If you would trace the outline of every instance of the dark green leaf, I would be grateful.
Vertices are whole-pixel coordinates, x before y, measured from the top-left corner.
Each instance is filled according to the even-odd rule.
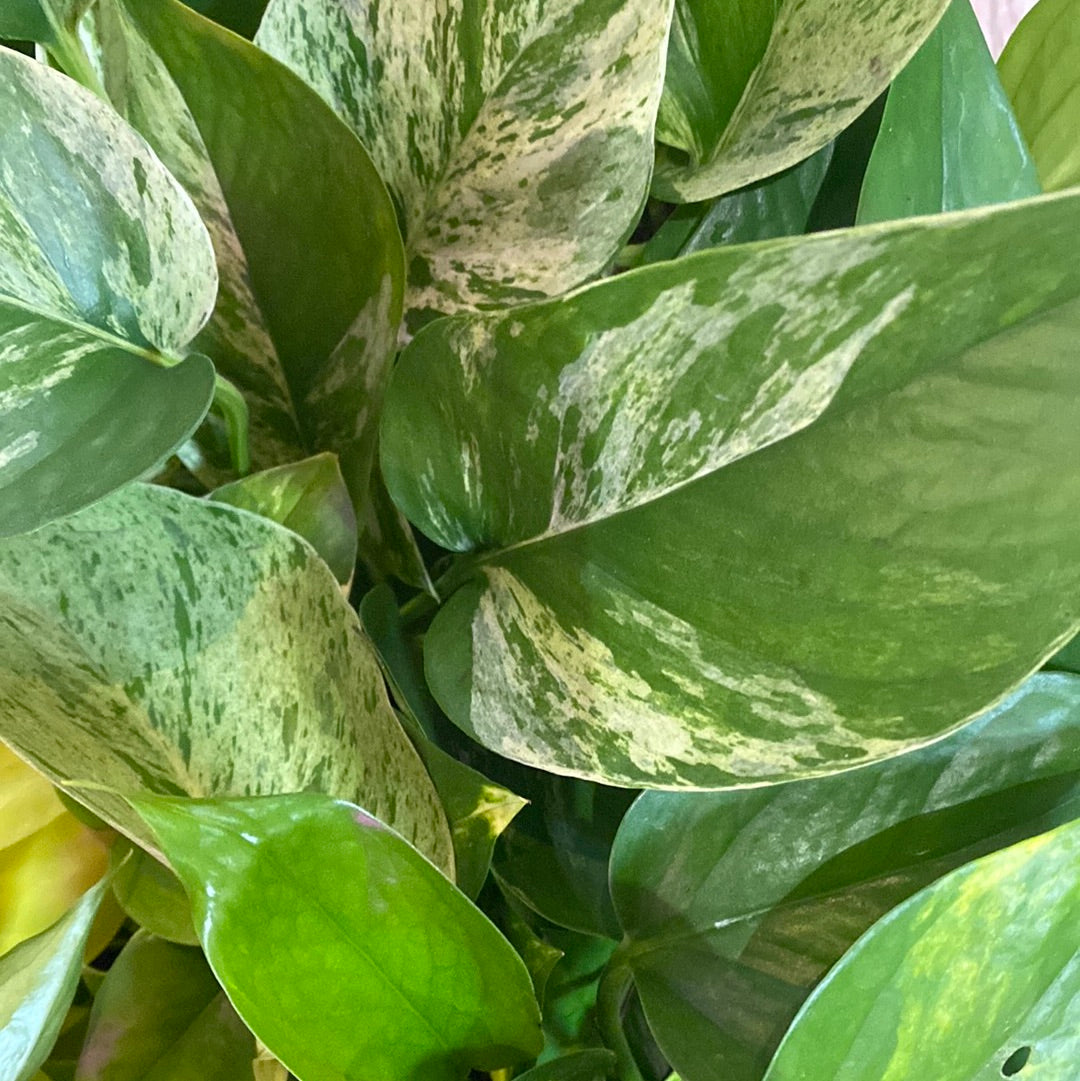
[[[1039,194],[1043,190],[969,0],[953,0],[940,23],[892,85],[863,186],[857,221],[864,223],[970,208]]]
[[[4,7],[0,14],[0,37],[42,42],[50,40],[53,32],[49,19],[39,0],[5,0]]]
[[[1048,660],[1046,666],[1047,668],[1080,673],[1080,634],[1070,640],[1062,649]]]
[[[428,685],[453,722],[500,755],[550,770],[632,787],[718,787],[823,774],[900,753],[954,729],[1017,685],[1074,631],[1078,622],[1080,471],[1053,468],[1073,458],[1080,415],[1080,195],[1074,193],[950,215],[709,251],[614,278],[553,303],[439,321],[414,338],[396,368],[382,428],[384,472],[398,505],[437,544],[472,553],[441,584],[450,596],[424,638]]]
[[[281,466],[247,477],[215,490],[209,498],[261,515],[286,527],[305,539],[326,562],[339,582],[346,583],[351,580],[355,567],[357,551],[356,518],[336,456],[329,454],[321,454],[306,460]]]
[[[676,209],[646,245],[643,261],[647,263],[674,258],[726,244],[745,243],[803,233],[832,156],[833,148],[831,143],[805,161],[785,172],[709,202],[689,204]]]
[[[297,536],[263,518],[166,489],[132,486],[90,509],[27,536],[0,543],[0,737],[54,781],[141,844],[150,841],[144,825],[114,792],[204,796],[312,790],[363,800],[441,866],[453,869],[449,832],[431,782],[392,712],[375,658],[327,565]],[[113,793],[66,785],[71,779],[111,786]]]
[[[613,1053],[605,1049],[597,1048],[573,1053],[569,1055],[548,1061],[518,1076],[516,1081],[601,1081],[614,1075],[615,1057]]]
[[[1076,118],[1080,111],[1080,0],[1041,0],[1029,12],[1012,34],[998,62],[1000,76],[1032,153],[1044,188],[1048,191],[1057,191],[1080,183],[1080,144],[1076,132]]]
[[[188,6],[216,22],[231,29],[249,39],[254,37],[268,0],[191,0]]]
[[[103,881],[90,890],[52,927],[16,946],[0,958],[0,1068],[5,1081],[29,1081],[46,1060],[63,1024],[77,987],[85,948],[92,924],[106,887]]]
[[[850,124],[881,93],[931,31],[945,8],[948,0],[876,0],[855,4],[842,0],[679,0],[669,47],[668,74],[661,106],[659,138],[677,150],[659,152],[653,189],[661,198],[692,203],[735,190],[788,168],[818,150]]]
[[[662,1049],[685,1081],[756,1081],[803,1000],[857,937],[895,905],[960,864],[1080,815],[1080,676],[1043,674],[1031,678],[1011,700],[950,738],[892,761],[832,777],[765,789],[693,794],[646,793],[627,814],[612,855],[612,887],[617,910],[626,932],[626,952],[650,1025]],[[823,1070],[812,1077],[845,1076]]]
[[[28,531],[88,504],[157,467],[196,428],[210,404],[215,386],[212,364],[198,355],[176,364],[213,305],[217,279],[209,238],[189,199],[143,141],[94,96],[47,66],[5,49],[0,51],[0,159],[5,163],[0,190],[0,537]]]
[[[127,943],[107,974],[95,998],[88,1033],[75,1074],[75,1081],[250,1081],[256,1042],[231,1007],[199,950],[180,946],[140,931]]]
[[[526,969],[511,947],[472,904],[400,837],[357,807],[314,794],[231,801],[140,800],[135,804],[149,822],[189,892],[207,958],[240,1015],[275,1056],[306,1081],[457,1081],[472,1067],[491,1070],[527,1060],[540,1050],[539,1016]]]
[[[1080,920],[1080,823],[1074,822],[963,867],[914,897],[880,921],[841,960],[800,1013],[767,1072],[765,1081],[807,1081],[833,1077],[853,1081],[879,1081],[884,1078],[929,1078],[968,1081],[1014,1076],[1051,1081],[1071,1081],[1076,1075],[1080,1013],[1080,970],[1077,931]]]
[[[299,72],[359,134],[400,204],[411,278],[407,308],[420,312],[469,310],[560,294],[602,271],[636,223],[648,186],[671,0],[552,0],[546,3],[447,3],[439,0],[271,0],[257,42]]]

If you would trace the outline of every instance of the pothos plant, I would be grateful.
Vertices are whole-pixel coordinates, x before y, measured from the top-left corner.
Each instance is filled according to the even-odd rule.
[[[0,20],[0,208],[0,736],[13,752],[0,761],[0,1058],[4,1081],[452,1081],[487,1075],[494,1081],[798,1081],[1075,1076],[1080,1035],[1080,650],[1067,644],[1080,625],[1080,190],[1080,2],[1040,0],[995,67],[966,0],[203,0],[201,15],[172,0],[4,0]]]

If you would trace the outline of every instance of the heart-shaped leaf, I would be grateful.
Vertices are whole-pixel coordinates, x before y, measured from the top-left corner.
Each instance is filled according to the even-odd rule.
[[[60,1031],[78,984],[86,944],[94,918],[106,887],[104,880],[91,889],[62,917],[50,928],[16,946],[0,958],[0,1063],[5,1081],[29,1081],[45,1061]]]
[[[475,553],[452,569],[440,587],[451,595],[424,638],[430,687],[450,718],[493,751],[545,769],[633,787],[718,787],[823,774],[898,753],[942,735],[999,699],[1042,662],[1077,626],[1080,571],[1074,522],[1080,507],[1080,473],[1052,468],[1072,457],[1080,407],[1080,265],[1075,256],[1080,194],[842,232],[714,250],[612,279],[554,303],[434,323],[414,339],[396,368],[382,430],[384,471],[396,501],[421,530],[447,548]]]
[[[112,854],[113,871],[112,880],[113,892],[124,913],[151,934],[180,945],[198,945],[198,939],[193,926],[189,902],[181,884],[174,874],[164,864],[142,849],[126,843],[115,845]]]
[[[139,931],[119,953],[95,997],[88,1030],[75,1073],[75,1081],[238,1081],[248,1081],[256,1051],[253,1037],[236,1015],[199,950],[177,945]]]
[[[1043,674],[1033,677],[1004,705],[945,740],[891,761],[841,775],[764,789],[692,794],[646,793],[624,819],[612,856],[612,891],[626,937],[624,951],[653,1033],[684,1081],[704,1081],[719,1075],[734,1081],[757,1081],[803,1000],[859,935],[895,905],[960,864],[1080,816],[1080,676]],[[823,1069],[812,1077],[839,1077]]]
[[[235,795],[312,790],[364,800],[442,867],[453,868],[447,824],[428,776],[393,715],[374,656],[328,568],[302,539],[263,518],[160,488],[132,486],[96,507],[0,546],[0,736],[54,781],[88,780],[124,793]],[[150,841],[145,827],[116,794],[71,786],[72,795],[142,844]]]
[[[663,198],[686,203],[711,198],[782,171],[814,153],[848,126],[888,85],[935,26],[948,0],[870,0],[858,4],[837,0],[678,0],[669,47],[668,70],[658,125],[658,138],[676,150],[658,154],[653,190]]]
[[[941,22],[891,86],[878,135],[863,184],[858,214],[860,223],[970,208],[1039,194],[1043,190],[969,0],[952,0]]]
[[[1076,0],[1039,0],[1013,32],[998,62],[1000,77],[1011,101],[1021,128],[1030,146],[1044,188],[1049,192],[1080,184],[1080,143],[1077,139],[1075,119],[1080,109],[1080,3]]]
[[[539,1013],[525,966],[485,917],[427,861],[397,835],[354,805],[311,794],[234,801],[138,800],[136,806],[150,824],[188,890],[207,958],[241,1017],[272,1053],[304,1081],[458,1081],[473,1067],[492,1071],[534,1057],[540,1048]]]
[[[106,85],[115,106],[149,141],[192,194],[213,238],[222,285],[217,307],[198,343],[245,395],[250,405],[252,454],[256,469],[274,468],[319,450],[337,453],[361,523],[361,554],[377,574],[396,573],[418,582],[426,581],[410,536],[392,509],[380,518],[374,492],[382,483],[372,472],[376,424],[401,314],[404,268],[401,240],[390,199],[366,151],[348,127],[288,69],[255,47],[170,0],[101,0],[91,13]]]
[[[603,270],[633,226],[647,192],[671,0],[556,0],[542,5],[430,0],[271,0],[256,41],[298,71],[358,133],[398,201],[404,223],[411,289],[406,306],[421,312],[471,309],[561,293]]]
[[[176,363],[212,308],[217,282],[210,240],[191,202],[147,145],[95,96],[49,68],[7,49],[0,51],[0,158],[5,162],[0,197],[0,537],[25,532],[86,505],[153,469],[186,439],[202,419],[214,394],[214,370],[204,356]],[[43,184],[43,174],[58,178]]]
[[[766,1073],[766,1081],[803,1081],[810,1078],[843,1078],[847,1081],[879,1081],[886,1078],[936,1077],[944,1081],[968,1081],[1028,1075],[1044,1081],[1070,1081],[1076,1074],[1080,1009],[1080,822],[1074,822],[963,867],[922,892],[881,920],[849,951],[803,1008]]]

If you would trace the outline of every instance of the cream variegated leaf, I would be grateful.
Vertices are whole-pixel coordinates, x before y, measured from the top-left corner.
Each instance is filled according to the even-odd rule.
[[[659,153],[653,189],[660,197],[680,202],[695,202],[733,191],[798,163],[840,133],[881,94],[936,25],[949,0],[795,0],[742,4],[727,0],[677,0],[677,33],[672,33],[668,80],[661,108],[661,139],[678,149]],[[743,48],[755,50],[750,63],[710,39],[722,31],[725,39],[745,37]],[[731,87],[731,68],[737,59],[749,74],[742,86]]]
[[[510,303],[561,293],[600,272],[634,224],[647,190],[670,7],[668,0],[505,0],[395,3],[371,0],[271,0],[256,42],[297,70],[358,132],[398,201],[404,222],[410,273],[409,309],[446,312]]]
[[[401,242],[390,199],[364,148],[345,124],[285,67],[246,42],[169,0],[101,0],[91,14],[107,89],[115,105],[152,144],[192,194],[213,238],[222,284],[217,307],[198,343],[243,392],[250,405],[252,454],[256,469],[272,468],[323,450],[338,454],[360,524],[360,555],[377,578],[393,572],[419,584],[427,579],[411,536],[375,496],[380,481],[373,471],[376,423],[400,320],[404,274]],[[397,531],[398,550],[386,541]]]
[[[0,536],[25,531],[87,504],[152,469],[185,440],[207,411],[214,389],[214,367],[202,356],[179,362],[213,306],[217,281],[210,241],[193,205],[147,144],[99,99],[57,72],[8,50],[0,52]]]
[[[441,321],[417,335],[395,370],[382,431],[384,472],[395,500],[424,534],[466,556],[440,583],[451,596],[424,638],[428,681],[450,718],[498,753],[547,769],[631,787],[727,787],[823,774],[896,754],[940,736],[991,704],[1046,658],[1076,628],[1078,475],[1051,468],[1071,455],[1079,401],[1080,271],[1074,253],[1080,194],[958,214],[710,251],[614,278],[556,302]]]
[[[0,543],[0,637],[0,737],[57,782],[88,781],[125,794],[245,795],[315,790],[358,801],[389,823],[442,867],[452,868],[449,830],[428,776],[391,710],[373,652],[329,569],[303,540],[267,520],[222,504],[204,502],[167,489],[132,486],[96,506],[26,537]],[[74,784],[71,793],[145,845],[148,834],[131,811],[117,811],[118,797]]]

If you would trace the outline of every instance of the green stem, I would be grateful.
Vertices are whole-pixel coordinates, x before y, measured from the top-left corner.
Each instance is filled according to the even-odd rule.
[[[619,1081],[644,1081],[623,1028],[623,1011],[627,997],[632,987],[632,972],[621,945],[612,956],[600,980],[597,993],[596,1019],[604,1043],[616,1056],[616,1074]]]
[[[216,377],[213,404],[225,421],[233,466],[240,475],[246,475],[250,470],[250,457],[248,443],[248,432],[249,416],[246,401],[233,384],[219,374]]]
[[[89,59],[76,32],[65,27],[59,26],[53,22],[54,40],[46,47],[65,74],[91,91],[103,100],[108,101],[107,93],[95,69]]]

